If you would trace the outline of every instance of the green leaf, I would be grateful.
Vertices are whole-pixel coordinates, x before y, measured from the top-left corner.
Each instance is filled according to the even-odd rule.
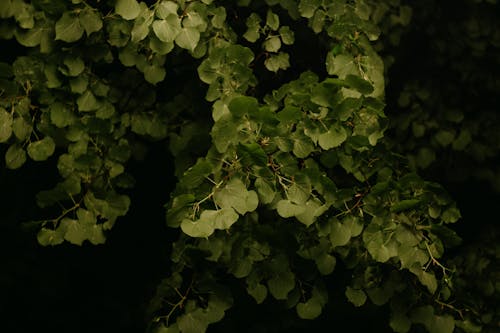
[[[356,75],[355,75],[350,74],[345,77],[345,80],[348,86],[358,91],[362,94],[367,95],[371,94],[374,90],[373,85],[372,87],[371,83]]]
[[[251,287],[252,286],[247,286],[247,290],[248,294],[254,298],[257,303],[257,304],[261,304],[266,298],[268,293],[268,291],[265,285],[258,283]]]
[[[258,197],[256,191],[248,191],[244,183],[238,178],[232,178],[224,187],[216,192],[213,197],[215,202],[219,207],[226,208],[234,208],[238,213],[242,215],[248,212],[254,211],[257,207],[258,203]]]
[[[263,178],[257,178],[255,181],[255,187],[257,191],[259,197],[259,201],[263,204],[267,204],[271,203],[274,199],[276,192],[272,183],[268,181]]]
[[[69,76],[74,76],[74,77],[78,76],[83,72],[85,68],[85,64],[82,59],[78,57],[69,56],[65,58],[63,62],[67,68],[68,69],[67,74]]]
[[[355,289],[349,286],[347,286],[345,293],[345,294],[347,298],[354,306],[359,307],[365,304],[367,297],[366,293],[363,290],[359,289]]]
[[[351,236],[350,229],[342,223],[338,222],[337,220],[333,220],[331,224],[331,232],[329,237],[331,243],[333,247],[339,246],[343,246],[347,244],[351,238]]]
[[[64,239],[68,241],[73,244],[81,246],[87,238],[87,232],[86,228],[81,225],[77,220],[71,219],[66,217],[61,220],[60,225],[58,229],[64,230]]]
[[[84,7],[79,15],[79,20],[81,25],[85,31],[88,36],[93,33],[102,30],[103,24],[100,13],[96,10],[89,7]]]
[[[54,230],[45,228],[41,228],[37,235],[37,240],[41,246],[48,246],[50,245],[53,246],[63,243],[64,239],[64,234],[59,230]]]
[[[317,267],[319,271],[322,275],[328,275],[332,273],[336,265],[336,261],[335,257],[326,253],[323,253],[323,254],[316,258],[315,257],[315,262]]]
[[[164,80],[166,75],[166,71],[164,67],[155,65],[149,65],[144,68],[144,76],[146,80],[147,81],[152,84],[155,85],[160,82]]]
[[[434,274],[434,273],[425,271],[419,266],[415,266],[410,269],[410,271],[414,274],[415,274],[423,286],[424,285],[428,289],[431,294],[434,294],[436,291],[438,286],[436,278]]]
[[[322,312],[322,306],[320,302],[317,298],[310,298],[307,302],[303,303],[302,302],[297,304],[296,309],[298,316],[303,319],[311,320],[317,318]]]
[[[256,143],[243,144],[239,143],[237,151],[242,165],[250,167],[253,166],[261,166],[265,167],[268,161],[268,157],[260,145]]]
[[[319,137],[318,142],[321,148],[328,150],[340,146],[347,138],[347,132],[343,126],[339,124],[335,124],[329,128],[327,132],[320,134]]]
[[[176,44],[180,47],[188,50],[193,51],[198,44],[200,37],[200,31],[195,28],[183,27],[175,39]]]
[[[27,159],[25,150],[18,144],[12,144],[7,150],[5,156],[5,160],[7,168],[12,169],[17,169],[21,167],[26,161],[26,159]]]
[[[279,33],[282,41],[285,45],[292,45],[294,42],[295,41],[294,36],[294,32],[287,26],[283,26],[279,29]]]
[[[280,300],[285,300],[288,294],[295,286],[295,277],[293,273],[289,271],[284,271],[286,272],[279,273],[275,275],[270,279],[267,282],[268,287],[271,294],[275,299]]]
[[[266,20],[266,24],[270,29],[274,31],[278,30],[280,21],[279,20],[279,16],[276,14],[275,14],[269,9],[267,12]]]
[[[229,104],[228,107],[231,113],[235,117],[240,118],[246,115],[252,115],[258,112],[259,107],[258,100],[253,97],[243,96],[239,96],[232,99]]]
[[[405,200],[402,200],[398,202],[391,206],[391,212],[395,212],[395,213],[407,210],[414,208],[420,204],[422,200],[416,199],[409,199]]]
[[[81,112],[92,111],[98,109],[100,105],[98,101],[95,97],[91,90],[87,89],[82,95],[80,95],[77,99],[78,110]]]
[[[286,218],[292,217],[304,213],[306,209],[304,205],[298,205],[289,200],[279,200],[277,204],[277,211],[280,216]]]
[[[191,312],[186,313],[182,315],[177,318],[177,323],[181,332],[184,333],[195,333],[206,332],[209,322],[206,315],[202,311],[202,309],[198,308]]]
[[[216,211],[214,212],[217,212],[213,214],[213,217],[209,217],[214,220],[214,228],[217,229],[222,230],[226,230],[230,228],[234,223],[238,221],[239,217],[239,215],[231,208],[224,208]]]
[[[73,13],[69,12],[65,12],[60,19],[56,22],[55,26],[56,40],[61,40],[69,43],[77,41],[83,36],[84,30],[82,26],[78,17]]]
[[[184,233],[191,237],[208,237],[213,234],[214,230],[214,222],[213,218],[217,211],[206,210],[201,213],[199,220],[193,221],[188,219],[184,219],[181,223],[181,228]]]
[[[271,52],[278,52],[281,47],[281,41],[279,37],[280,36],[274,35],[276,36],[268,36],[268,38],[264,41],[262,45],[266,51]]]
[[[281,53],[270,55],[264,62],[266,68],[270,71],[277,73],[280,69],[285,70],[290,67],[289,56],[289,54],[284,52],[279,52]]]
[[[27,148],[28,156],[35,161],[43,161],[47,159],[54,154],[55,150],[55,142],[51,137],[47,136],[42,139],[28,144]]]
[[[327,71],[329,75],[337,75],[341,79],[345,79],[349,75],[360,76],[359,71],[357,66],[353,57],[349,55],[342,54],[335,56],[330,52],[327,56]]]
[[[33,130],[33,128],[31,124],[26,121],[23,117],[18,117],[16,118],[15,118],[12,125],[12,129],[14,134],[18,140],[23,141],[29,138]]]
[[[411,327],[411,322],[409,318],[404,314],[400,313],[395,313],[391,316],[389,324],[391,328],[396,332],[401,333],[405,333],[409,331]]]
[[[249,17],[247,18],[246,23],[247,29],[243,36],[246,40],[253,43],[259,39],[260,35],[260,29],[261,29],[260,25],[261,19],[258,14],[254,13],[251,13]]]
[[[169,15],[163,20],[155,20],[152,25],[154,32],[158,39],[164,42],[169,43],[173,42],[179,34],[181,30],[180,19],[175,15]]]
[[[204,159],[199,159],[196,164],[185,171],[181,180],[181,185],[189,189],[193,189],[197,187],[205,181],[207,176],[212,173],[212,166],[209,162]]]
[[[461,214],[459,210],[455,207],[451,207],[447,209],[442,213],[441,218],[445,223],[454,223],[460,219],[461,218]]]
[[[58,127],[61,128],[71,125],[75,121],[73,113],[66,106],[59,102],[56,102],[50,105],[50,118],[53,124]]]
[[[12,133],[12,129],[13,117],[11,113],[7,112],[4,108],[0,107],[0,143],[5,142],[11,137]]]
[[[117,0],[115,4],[115,12],[126,20],[132,20],[138,17],[140,13],[141,9],[139,4],[137,0]]]
[[[321,0],[300,0],[299,6],[298,7],[299,13],[300,13],[302,17],[309,18],[313,17],[313,16],[315,12],[319,7],[321,3]]]

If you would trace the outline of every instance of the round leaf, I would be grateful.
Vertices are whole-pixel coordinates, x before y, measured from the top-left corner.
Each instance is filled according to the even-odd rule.
[[[47,136],[42,139],[38,141],[32,142],[27,146],[27,150],[29,157],[35,161],[43,161],[50,157],[55,151],[55,144],[54,140],[50,137]]]

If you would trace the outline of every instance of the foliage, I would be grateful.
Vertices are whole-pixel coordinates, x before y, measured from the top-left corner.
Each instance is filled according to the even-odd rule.
[[[7,0],[0,3],[0,38],[17,42],[20,53],[0,64],[0,142],[7,145],[5,166],[16,170],[26,163],[56,160],[61,182],[36,196],[39,207],[62,206],[61,214],[39,221],[38,242],[43,245],[105,243],[105,234],[128,209],[131,202],[124,191],[135,184],[125,167],[131,158],[140,159],[149,141],[166,140],[174,157],[178,182],[167,205],[166,224],[183,232],[173,245],[171,274],[159,286],[150,308],[151,332],[203,332],[212,324],[221,320],[237,300],[234,296],[243,290],[259,304],[269,300],[294,311],[301,319],[317,319],[330,300],[326,277],[335,274],[337,261],[341,261],[353,275],[345,290],[345,297],[358,308],[369,301],[376,305],[391,304],[390,327],[396,332],[405,332],[420,324],[430,332],[476,331],[498,323],[498,310],[489,310],[488,304],[473,304],[466,316],[462,310],[464,287],[460,281],[471,272],[459,259],[445,266],[443,252],[461,241],[449,226],[460,219],[460,211],[441,186],[425,180],[410,170],[390,139],[383,136],[390,123],[385,114],[385,71],[381,55],[387,37],[396,46],[403,27],[410,22],[411,8],[397,1],[269,0],[264,1],[162,0],[150,4],[136,0],[82,1]],[[317,65],[302,69],[294,66],[312,41],[323,53],[313,55]],[[436,134],[437,144],[466,147],[463,136]],[[487,295],[498,295],[498,285],[492,287],[496,271],[494,267]],[[203,90],[205,102],[196,97]],[[427,154],[417,161],[425,164]]]

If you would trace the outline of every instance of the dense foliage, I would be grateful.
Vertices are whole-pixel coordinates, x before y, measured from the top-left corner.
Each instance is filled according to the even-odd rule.
[[[499,147],[494,96],[483,102],[467,97],[468,106],[453,97],[465,91],[475,97],[479,85],[493,94],[499,89],[498,72],[500,30],[495,1],[467,5],[485,13],[479,22],[471,10],[467,21],[457,13],[456,24],[433,41],[439,58],[426,62],[447,73],[443,80],[459,79],[460,85],[448,85],[419,76],[399,75],[403,89],[390,92],[398,95],[398,105],[386,104],[386,81],[391,63],[397,68],[399,46],[415,10],[428,35],[436,34],[440,12],[429,3],[412,6],[397,0],[226,0],[160,0],[156,2],[81,0],[8,0],[0,2],[0,37],[14,49],[0,58],[0,142],[5,146],[5,167],[18,170],[28,161],[56,161],[60,182],[36,195],[37,204],[46,210],[47,216],[28,225],[36,228],[40,245],[104,243],[108,232],[127,212],[131,203],[127,192],[136,183],[126,168],[132,159],[141,160],[152,142],[167,141],[175,164],[176,185],[166,206],[167,226],[182,230],[172,246],[170,274],[159,285],[147,313],[151,332],[202,333],[218,321],[222,331],[231,310],[248,301],[277,308],[282,316],[291,312],[301,319],[316,319],[329,307],[332,289],[339,289],[356,308],[370,303],[390,309],[389,326],[396,332],[495,332],[500,326],[498,247],[491,232],[479,251],[465,248],[451,256],[443,253],[461,242],[451,225],[462,216],[454,201],[438,183],[421,178],[416,170],[425,169],[431,177],[440,172],[434,161],[438,155],[448,156],[450,163],[466,160],[458,174],[474,175],[498,183],[498,170],[475,167],[486,159],[497,159]],[[253,323],[257,329],[276,331],[294,328],[297,319],[274,323]],[[495,65],[487,79],[473,75],[477,61]],[[447,48],[448,34],[464,39],[463,49]],[[347,276],[342,285],[332,284],[337,273]],[[476,116],[477,105],[488,109]],[[464,49],[474,57],[462,59]]]

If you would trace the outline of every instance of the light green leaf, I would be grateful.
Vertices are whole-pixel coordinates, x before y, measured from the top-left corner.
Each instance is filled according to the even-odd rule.
[[[206,210],[201,213],[199,220],[193,221],[188,219],[184,219],[181,223],[181,228],[184,233],[191,237],[208,237],[213,234],[214,230],[214,216],[216,213],[216,211]]]
[[[266,51],[271,52],[278,52],[281,47],[281,41],[279,37],[280,36],[274,35],[276,36],[270,36],[264,41],[262,45]]]
[[[4,108],[0,107],[0,143],[5,142],[11,137],[12,133],[12,129],[13,117],[11,113],[7,112]]]
[[[410,271],[414,274],[415,274],[423,286],[424,285],[428,289],[431,294],[434,294],[436,291],[438,286],[437,281],[435,275],[431,272],[427,272],[423,270],[420,266],[415,266],[410,269]]]
[[[174,42],[174,41],[181,31],[180,19],[175,15],[169,15],[163,20],[155,20],[152,25],[155,35],[163,42],[170,43]]]
[[[37,237],[37,241],[38,241],[40,245],[45,246],[51,245],[52,246],[58,245],[64,242],[64,237],[63,232],[62,234],[60,230],[55,230],[44,228],[43,228],[38,232]]]
[[[276,13],[275,15],[270,9],[267,12],[266,21],[266,25],[274,31],[278,30],[280,21],[279,22],[279,17]]]
[[[10,146],[6,152],[5,156],[5,160],[7,168],[12,169],[17,169],[21,167],[26,161],[26,159],[27,159],[25,150],[19,145],[18,144],[14,144]]]
[[[74,42],[78,40],[83,36],[84,30],[78,18],[74,13],[69,12],[65,12],[60,19],[56,22],[55,26],[56,40],[61,40],[69,43]]]
[[[86,228],[79,223],[78,220],[71,219],[66,217],[62,219],[58,228],[64,231],[64,239],[68,241],[73,244],[81,246],[82,244],[88,237]]]
[[[98,109],[100,105],[98,101],[95,97],[91,90],[86,90],[83,94],[78,97],[77,100],[78,110],[81,112],[92,111]]]
[[[347,286],[345,293],[345,294],[347,298],[354,306],[359,307],[365,304],[367,297],[366,293],[363,290],[359,289],[355,289],[349,286]]]
[[[288,26],[284,26],[279,29],[279,33],[282,41],[285,45],[292,45],[294,42],[295,41],[294,37],[294,33]]]
[[[86,6],[82,10],[79,15],[79,20],[81,25],[84,29],[88,37],[92,32],[97,32],[101,30],[103,26],[103,24],[100,13],[98,11]]]
[[[264,62],[265,66],[268,70],[277,73],[280,69],[284,70],[290,67],[289,56],[289,54],[284,52],[279,52],[281,53],[270,55]]]
[[[309,18],[313,17],[313,16],[315,12],[319,7],[321,3],[321,0],[301,0],[298,7],[299,13],[300,13],[302,17]]]
[[[254,211],[257,207],[258,203],[258,197],[256,191],[248,191],[244,183],[238,178],[233,178],[221,189],[216,192],[213,197],[215,202],[219,207],[226,208],[234,208],[238,213],[243,215],[248,212]]]
[[[238,221],[239,217],[239,215],[235,212],[233,208],[222,208],[224,209],[217,210],[213,217],[214,224],[214,228],[216,229],[225,230],[229,229],[234,223]]]
[[[146,38],[149,33],[152,18],[149,20],[142,16],[137,18],[134,22],[133,29],[132,27],[131,34],[131,40],[133,43],[137,43],[141,41]]]
[[[278,300],[282,300],[286,299],[288,294],[295,286],[295,277],[293,273],[289,271],[284,271],[286,272],[279,273],[275,275],[267,281],[267,286],[268,284],[269,291],[274,298]]]
[[[304,213],[306,209],[304,205],[298,205],[289,200],[280,200],[277,204],[277,211],[280,216],[286,218],[292,217],[300,214]]]
[[[158,3],[157,4],[155,15],[161,19],[166,19],[168,16],[173,15],[177,16],[178,4],[174,2],[170,1],[162,1]]]
[[[36,26],[28,30],[16,30],[15,32],[15,36],[18,42],[22,45],[28,47],[34,47],[40,44],[44,35],[44,27],[38,24]]]
[[[175,39],[176,44],[180,47],[188,50],[193,51],[198,44],[200,37],[200,31],[194,28],[184,27],[179,33]]]
[[[337,75],[341,79],[345,79],[346,76],[349,75],[359,76],[360,75],[358,67],[355,62],[354,58],[350,55],[342,54],[335,56],[330,51],[327,56],[327,62],[326,60],[327,67],[327,71],[329,75]]]
[[[317,298],[310,298],[307,302],[303,303],[302,302],[297,304],[296,309],[298,316],[303,319],[311,320],[316,318],[321,314],[322,310],[322,306],[320,302]]]
[[[166,71],[164,67],[162,67],[155,65],[149,65],[144,68],[144,76],[146,80],[147,81],[152,84],[155,85],[160,82],[163,81],[166,75]]]
[[[37,141],[32,142],[27,146],[27,150],[29,157],[35,161],[43,161],[47,159],[54,154],[55,150],[55,142],[51,137],[47,136],[42,139]]]
[[[349,241],[351,237],[350,229],[342,223],[341,223],[336,220],[334,220],[331,224],[331,232],[329,237],[331,243],[333,247],[346,245]]]
[[[260,35],[260,29],[261,29],[260,25],[261,19],[258,14],[254,13],[251,13],[249,17],[247,18],[246,22],[247,30],[244,34],[243,37],[248,41],[252,43],[253,43],[259,39]]]
[[[328,129],[328,131],[319,135],[318,142],[321,148],[328,150],[340,146],[347,138],[347,132],[343,126],[339,124],[335,124]]]
[[[139,4],[137,0],[117,0],[115,4],[115,12],[126,20],[132,20],[138,17],[141,11],[140,5]]]

